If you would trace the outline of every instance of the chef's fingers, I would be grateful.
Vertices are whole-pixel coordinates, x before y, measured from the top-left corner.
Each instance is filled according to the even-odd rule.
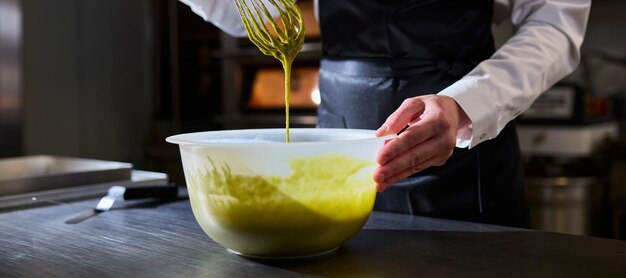
[[[417,172],[419,172],[427,168],[435,165],[440,166],[444,164],[445,160],[443,156],[439,157],[434,157],[416,165],[412,165],[399,171],[395,172],[390,176],[386,177],[384,180],[380,181],[375,180],[378,192],[381,192],[392,186],[396,183],[408,177]],[[375,174],[381,167],[376,169]]]
[[[394,159],[401,154],[406,152],[418,145],[438,135],[446,134],[449,129],[449,125],[445,120],[435,117],[431,114],[425,114],[423,118],[408,128],[396,138],[390,141],[379,150],[377,157],[378,164],[383,165]]]
[[[390,134],[397,134],[408,125],[413,122],[424,112],[425,108],[425,104],[420,97],[405,99],[398,109],[391,114],[376,132],[376,136],[382,136]]]
[[[426,141],[406,151],[401,153],[396,157],[385,164],[381,164],[376,170],[374,174],[374,180],[378,183],[380,183],[408,169],[413,169],[411,174],[419,172],[430,166],[441,166],[452,154],[454,146],[445,136],[439,136],[437,137]]]

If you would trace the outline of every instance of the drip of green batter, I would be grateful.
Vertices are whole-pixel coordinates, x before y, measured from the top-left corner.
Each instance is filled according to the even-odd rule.
[[[266,55],[274,57],[281,62],[285,75],[285,107],[286,141],[288,144],[290,140],[289,131],[289,105],[291,70],[292,63],[296,56],[302,48],[304,42],[305,34],[304,22],[301,11],[297,5],[291,0],[266,0],[274,6],[279,12],[280,24],[272,17],[267,8],[261,0],[237,0],[236,3],[244,26],[248,34],[249,39],[258,47],[260,51]],[[266,24],[266,22],[272,27],[270,29]]]

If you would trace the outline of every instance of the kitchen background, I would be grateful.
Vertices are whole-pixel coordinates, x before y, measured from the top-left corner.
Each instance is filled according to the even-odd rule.
[[[137,169],[167,173],[174,182],[184,184],[177,146],[164,143],[165,136],[185,132],[222,129],[283,126],[282,78],[278,62],[262,55],[247,40],[230,37],[192,13],[188,7],[175,1],[159,0],[54,0],[0,0],[0,158],[44,154],[130,162]],[[581,64],[578,70],[544,95],[519,121],[520,140],[526,159],[527,185],[533,213],[533,227],[545,230],[626,239],[626,16],[626,0],[595,0],[593,4]],[[321,46],[312,11],[312,1],[300,0],[300,4],[307,18],[308,39],[294,65],[292,126],[313,127],[315,121],[317,67]],[[512,26],[505,24],[494,28],[497,45],[502,44],[513,32]]]

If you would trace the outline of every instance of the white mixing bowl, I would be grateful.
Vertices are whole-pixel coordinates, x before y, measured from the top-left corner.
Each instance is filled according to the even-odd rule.
[[[206,234],[219,244],[238,254],[254,257],[271,258],[315,256],[333,251],[359,231],[367,220],[373,207],[376,191],[372,177],[378,151],[390,137],[376,137],[372,130],[328,129],[291,129],[291,143],[285,143],[285,129],[257,129],[202,132],[176,135],[167,138],[167,142],[179,144],[186,181],[194,216]]]

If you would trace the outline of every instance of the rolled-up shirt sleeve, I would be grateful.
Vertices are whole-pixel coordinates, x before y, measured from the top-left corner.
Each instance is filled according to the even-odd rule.
[[[516,29],[515,35],[502,46],[488,59],[482,62],[468,74],[438,94],[453,97],[471,120],[471,124],[460,130],[457,136],[457,147],[473,147],[482,142],[496,137],[506,124],[526,110],[536,99],[539,95],[575,69],[580,59],[580,49],[586,28],[591,0],[497,0],[495,4],[504,5],[511,13],[511,20]]]
[[[210,22],[223,31],[232,36],[237,37],[246,37],[247,33],[243,24],[235,3],[236,0],[179,0],[180,2],[189,6],[193,12],[203,18],[205,21]],[[266,0],[262,0],[265,6],[273,17],[279,16],[279,13],[272,3]]]
[[[205,21],[210,22],[228,34],[235,37],[245,37],[247,33],[242,23],[238,12],[234,0],[179,0],[180,2],[189,6],[193,12],[204,19]]]

